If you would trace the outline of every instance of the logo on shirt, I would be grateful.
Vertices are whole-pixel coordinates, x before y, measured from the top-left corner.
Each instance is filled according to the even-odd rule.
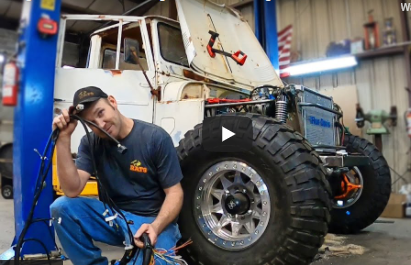
[[[135,160],[131,162],[130,167],[130,171],[141,173],[147,173],[147,168],[142,166],[140,165],[142,165],[140,161],[136,160]]]

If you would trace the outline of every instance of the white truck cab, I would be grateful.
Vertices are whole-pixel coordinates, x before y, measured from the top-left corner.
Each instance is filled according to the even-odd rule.
[[[228,97],[237,98],[248,97],[254,87],[268,84],[278,86],[283,86],[272,65],[248,24],[236,10],[207,1],[199,1],[177,0],[177,8],[180,22],[158,16],[136,17],[124,16],[64,15],[61,20],[55,83],[55,110],[70,107],[74,92],[81,87],[92,85],[100,87],[105,92],[114,96],[120,105],[120,111],[126,116],[157,124],[165,129],[171,136],[176,146],[186,131],[203,121],[205,114],[204,104],[208,98]],[[86,68],[64,69],[62,65],[65,25],[72,20],[82,20],[111,21],[115,24],[92,33]],[[243,65],[237,64],[233,59],[221,54],[211,57],[207,50],[207,45],[210,39],[210,30],[220,34],[215,43],[214,48],[233,54],[240,49],[247,57]],[[82,128],[77,128],[73,136],[72,150],[76,150],[83,133]],[[131,50],[135,51],[140,63],[137,63]],[[207,12],[206,16],[197,16],[196,14]],[[234,32],[243,32],[239,36]]]

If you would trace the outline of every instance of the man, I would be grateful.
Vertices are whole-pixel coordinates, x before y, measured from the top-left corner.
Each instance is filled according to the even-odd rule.
[[[183,194],[180,182],[183,177],[176,152],[171,139],[167,132],[158,126],[123,116],[119,111],[117,101],[113,96],[109,96],[98,87],[86,87],[78,90],[74,95],[73,104],[77,115],[100,126],[127,148],[127,152],[123,154],[118,153],[116,144],[98,129],[92,126],[91,141],[94,145],[94,154],[98,175],[110,197],[122,211],[129,222],[136,246],[142,249],[143,245],[139,238],[144,232],[148,234],[152,244],[157,248],[168,250],[174,247],[181,237],[176,220],[182,206]],[[103,242],[110,245],[122,246],[130,244],[125,221],[118,217],[109,223],[104,219],[115,214],[111,212],[107,213],[103,202],[90,198],[78,197],[94,170],[90,150],[90,144],[86,136],[82,138],[75,163],[73,162],[70,148],[71,136],[77,125],[77,121],[71,120],[66,109],[63,113],[54,119],[52,128],[61,130],[56,144],[57,160],[57,171],[61,187],[66,196],[58,198],[51,206],[51,213],[57,234],[64,250],[74,265],[91,264],[108,264],[107,258],[101,256],[101,250],[93,245],[93,240]],[[141,250],[135,265],[142,263]],[[167,264],[161,260],[156,260],[156,264]]]

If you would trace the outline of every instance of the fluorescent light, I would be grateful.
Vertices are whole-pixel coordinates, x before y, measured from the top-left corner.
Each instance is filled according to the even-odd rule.
[[[68,69],[74,69],[75,67],[67,65],[65,65],[61,68]]]
[[[306,74],[319,72],[333,70],[346,68],[358,65],[356,59],[354,56],[349,56],[347,57],[341,57],[337,58],[329,59],[307,63],[302,64],[294,65],[282,70],[282,72],[287,73],[291,76],[303,75]]]

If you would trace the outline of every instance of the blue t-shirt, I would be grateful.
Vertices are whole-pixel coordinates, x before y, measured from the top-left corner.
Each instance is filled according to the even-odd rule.
[[[98,175],[112,200],[117,204],[120,209],[139,215],[150,216],[156,216],[159,212],[165,198],[165,194],[163,190],[179,183],[183,177],[176,150],[174,146],[171,138],[165,130],[158,126],[138,120],[134,120],[134,125],[129,135],[119,142],[127,148],[126,154],[120,154],[117,150],[117,146],[113,141],[100,138],[91,132],[91,140],[94,145],[94,155],[97,166]],[[78,155],[75,163],[77,168],[93,174],[93,168],[90,153],[90,147],[88,139],[85,135],[81,141],[78,152]]]

